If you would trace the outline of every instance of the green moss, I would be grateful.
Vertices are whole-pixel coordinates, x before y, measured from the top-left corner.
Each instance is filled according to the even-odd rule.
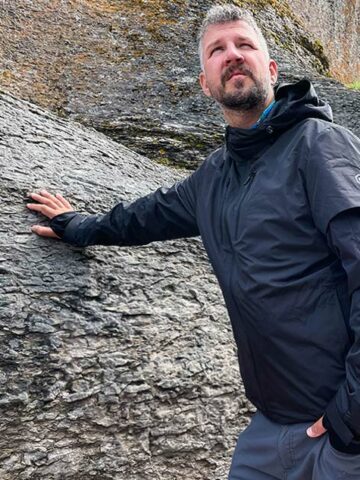
[[[240,7],[247,8],[255,13],[267,8],[272,8],[276,11],[277,15],[283,18],[288,18],[292,20],[296,25],[299,25],[299,19],[294,13],[287,1],[281,0],[236,0],[232,2]],[[225,0],[224,3],[229,3]]]
[[[359,80],[357,81],[356,81],[346,85],[348,88],[356,90],[360,90],[360,80]]]
[[[311,41],[310,39],[302,35],[299,40],[303,47],[306,49],[316,57],[318,61],[316,67],[317,66],[320,73],[327,74],[329,73],[330,65],[329,60],[324,51],[324,48],[321,42],[318,40]]]
[[[188,170],[190,166],[177,160],[176,162],[167,157],[161,157],[157,157],[153,158],[153,161],[158,164],[169,167],[179,170]]]
[[[270,34],[272,37],[275,43],[280,46],[283,46],[283,43],[280,38],[276,33],[272,32],[270,32]]]

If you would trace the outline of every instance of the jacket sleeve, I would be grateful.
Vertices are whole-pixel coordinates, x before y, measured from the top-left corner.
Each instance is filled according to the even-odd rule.
[[[73,245],[83,247],[96,244],[105,245],[143,245],[158,240],[166,240],[199,235],[196,216],[197,173],[199,169],[184,180],[175,184],[169,188],[160,188],[154,192],[141,198],[129,204],[120,202],[104,215],[93,215],[87,216],[72,212],[59,215],[51,219],[50,226],[64,241]]]
[[[325,236],[330,220],[343,211],[353,208],[360,207],[360,140],[348,130],[339,126],[330,124],[317,135],[310,147],[309,156],[305,159],[305,177],[306,189],[314,223]]]
[[[340,259],[347,275],[349,291],[351,302],[349,325],[352,336],[352,343],[345,360],[346,378],[327,408],[324,417],[324,426],[328,429],[330,442],[336,449],[349,453],[360,453],[360,208],[355,208],[350,210],[343,212],[330,221],[327,235],[329,246]]]
[[[310,146],[309,155],[304,159],[306,167],[304,171],[305,184],[313,220],[318,229],[326,236],[330,247],[338,256],[347,275],[351,305],[350,318],[348,319],[353,337],[351,347],[345,359],[346,380],[328,406],[324,416],[324,426],[329,430],[329,440],[336,449],[350,453],[360,453],[360,443],[357,443],[357,438],[360,433],[360,140],[345,128],[330,124],[319,133]]]

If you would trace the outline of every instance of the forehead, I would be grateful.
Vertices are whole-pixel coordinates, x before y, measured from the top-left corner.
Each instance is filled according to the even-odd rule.
[[[242,37],[251,39],[255,42],[258,43],[257,35],[254,29],[246,22],[242,20],[238,20],[232,22],[209,25],[204,34],[203,39],[203,45],[205,48],[209,45],[215,42],[220,41],[224,39],[235,37]]]

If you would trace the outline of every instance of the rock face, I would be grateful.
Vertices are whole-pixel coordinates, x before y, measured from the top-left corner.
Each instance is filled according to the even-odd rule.
[[[73,249],[59,242],[37,238],[29,232],[36,216],[25,208],[27,191],[43,188],[60,189],[78,209],[91,213],[107,209],[119,200],[131,200],[165,183],[169,184],[186,174],[150,162],[97,132],[58,118],[42,109],[3,93],[0,97],[1,228],[0,233],[0,334],[1,356],[0,385],[0,480],[178,480],[225,480],[237,433],[247,422],[253,407],[246,401],[240,381],[232,335],[221,295],[199,239],[166,242],[145,247]],[[197,2],[150,0],[121,2],[113,0],[41,1],[18,0],[0,3],[0,57],[2,61],[0,84],[15,95],[103,131],[132,148],[155,159],[192,168],[223,139],[223,125],[218,110],[201,95],[197,82],[198,64],[195,33],[204,13],[213,2],[206,0]],[[336,120],[360,135],[358,116],[360,95],[323,76],[331,66],[320,44],[309,38],[303,24],[285,1],[236,1],[254,10],[266,33],[275,58],[279,59],[283,79],[292,80],[309,75],[324,98],[333,104]]]
[[[360,0],[318,0],[315,2],[311,0],[290,0],[289,2],[296,14],[302,19],[308,30],[312,33],[315,38],[318,38],[325,47],[326,54],[329,60],[331,73],[337,78],[345,82],[349,82],[360,79]]]
[[[1,23],[0,28],[0,57],[3,66],[0,75],[0,85],[18,97],[28,100],[100,130],[132,149],[157,161],[193,168],[201,162],[205,155],[222,141],[223,131],[222,119],[217,107],[201,93],[198,83],[199,66],[196,35],[204,13],[214,2],[210,0],[189,1],[142,0],[121,2],[113,0],[70,2],[47,0],[32,2],[25,0],[15,0],[11,2],[0,2]],[[327,86],[328,78],[321,76],[331,68],[326,49],[310,34],[291,8],[299,5],[295,0],[288,2],[276,0],[247,0],[234,2],[253,11],[267,38],[274,58],[279,62],[283,79],[290,80],[306,75]],[[336,91],[335,99],[342,105],[335,113],[338,120],[342,121],[343,112],[349,102],[348,93],[334,82],[331,89]],[[356,29],[360,26],[357,18],[347,15],[339,31],[347,30],[345,23],[350,22]],[[347,68],[348,75],[356,70],[359,60],[359,55]],[[330,19],[334,10],[329,7],[321,18]],[[322,0],[321,4],[330,5],[330,1]],[[358,96],[356,114],[359,110],[360,101]],[[356,94],[349,93],[353,102]]]
[[[0,233],[0,334],[1,362],[0,385],[0,480],[74,480],[225,479],[237,433],[246,423],[252,407],[245,399],[240,381],[230,326],[218,287],[199,239],[174,241],[133,248],[99,247],[76,249],[59,242],[40,238],[30,233],[30,226],[40,220],[25,207],[27,192],[46,187],[53,192],[59,189],[71,200],[76,208],[90,213],[107,209],[119,200],[130,200],[165,184],[170,184],[183,175],[139,156],[94,131],[56,118],[37,107],[1,94],[0,101],[1,228]]]

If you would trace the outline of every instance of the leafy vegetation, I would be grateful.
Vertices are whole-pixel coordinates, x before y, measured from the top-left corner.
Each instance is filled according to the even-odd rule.
[[[360,90],[360,80],[358,80],[352,83],[347,85],[347,87],[351,89]]]

